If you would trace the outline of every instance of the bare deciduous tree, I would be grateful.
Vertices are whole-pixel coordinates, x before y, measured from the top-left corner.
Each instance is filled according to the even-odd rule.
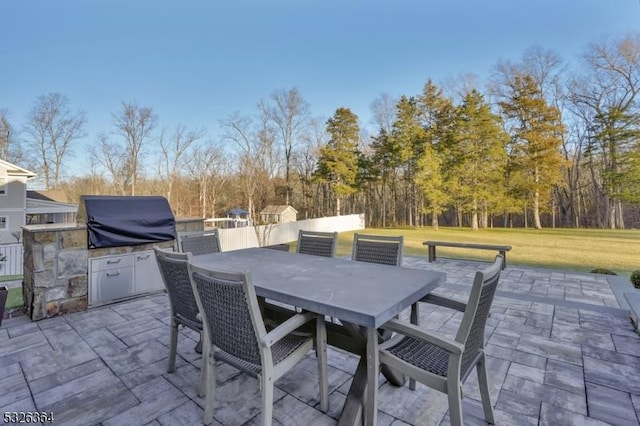
[[[271,95],[272,105],[268,105],[261,101],[258,105],[263,112],[275,125],[275,129],[283,143],[285,162],[285,178],[286,190],[285,203],[289,205],[291,194],[291,175],[290,177],[292,153],[301,132],[307,124],[310,113],[310,106],[302,97],[296,87],[288,90],[283,89],[275,92]]]
[[[61,177],[61,169],[65,160],[72,152],[72,142],[84,136],[85,114],[81,111],[73,112],[69,107],[68,99],[60,93],[52,93],[38,97],[36,104],[28,114],[24,131],[31,137],[27,141],[33,151],[33,160],[39,172],[41,172],[44,180],[46,190],[58,187]]]
[[[216,196],[218,188],[224,184],[228,166],[228,162],[222,150],[217,146],[209,144],[196,146],[191,152],[187,154],[185,163],[187,172],[191,177],[197,183],[199,192],[199,200],[201,208],[201,216],[204,218],[211,216],[215,217],[215,212]]]
[[[116,134],[124,138],[127,160],[126,164],[130,178],[130,194],[135,195],[137,180],[141,171],[141,160],[143,145],[152,138],[152,133],[156,126],[157,122],[157,116],[150,107],[141,107],[134,103],[123,103],[121,112],[113,115],[113,123],[116,129]]]
[[[10,121],[10,114],[8,109],[0,108],[0,158],[7,160],[7,161],[16,163],[22,161],[22,152],[18,144],[17,136],[14,127]]]
[[[111,178],[115,191],[121,195],[125,195],[129,182],[130,176],[128,172],[127,159],[126,155],[119,146],[110,142],[106,134],[102,133],[97,136],[96,144],[91,146],[89,150],[90,156],[90,161],[101,166]]]
[[[182,162],[188,151],[193,144],[204,136],[204,130],[192,131],[187,130],[185,126],[178,125],[171,137],[165,137],[165,130],[161,132],[159,143],[161,151],[161,159],[160,174],[166,180],[167,192],[167,198],[172,206],[173,204],[172,194],[174,185],[178,179],[181,171],[185,166]]]

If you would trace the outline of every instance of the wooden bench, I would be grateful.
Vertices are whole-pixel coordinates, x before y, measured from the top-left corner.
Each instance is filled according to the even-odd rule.
[[[498,251],[503,256],[502,269],[506,269],[506,252],[511,250],[512,246],[503,245],[468,243],[457,242],[439,241],[426,241],[422,244],[428,246],[428,259],[430,263],[436,261],[436,247],[439,246],[446,247],[465,248],[470,249],[493,250]]]

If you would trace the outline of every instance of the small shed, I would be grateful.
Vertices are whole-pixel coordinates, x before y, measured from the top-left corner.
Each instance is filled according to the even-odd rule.
[[[268,205],[260,212],[261,220],[265,223],[284,223],[293,222],[297,220],[297,212],[294,208],[289,205]]]

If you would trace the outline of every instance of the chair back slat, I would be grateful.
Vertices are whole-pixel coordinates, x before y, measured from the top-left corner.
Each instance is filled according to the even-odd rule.
[[[221,249],[218,234],[216,230],[202,234],[198,234],[184,235],[180,236],[180,250],[185,253],[188,252],[195,256],[204,254],[217,253],[221,252]]]
[[[199,328],[201,323],[197,319],[198,310],[196,302],[190,282],[187,263],[191,257],[189,253],[177,253],[159,248],[155,246],[154,250],[160,273],[167,291],[173,315],[192,328]]]
[[[337,236],[337,232],[317,232],[300,230],[299,232],[296,252],[298,253],[328,257],[334,257],[336,248]]]
[[[486,324],[497,287],[499,281],[502,263],[502,256],[499,255],[491,266],[485,270],[476,272],[476,274],[473,286],[461,325],[455,340],[465,344],[465,348],[462,360],[462,373],[466,372],[468,368],[472,365],[479,351],[483,349],[485,344],[484,337]]]
[[[191,277],[201,303],[201,307],[211,342],[223,351],[246,362],[261,365],[261,356],[254,321],[251,315],[249,297],[247,293],[247,280],[245,274],[225,274],[207,271],[192,266]]]
[[[402,262],[403,240],[403,236],[389,236],[367,235],[355,233],[352,252],[352,260],[391,265],[396,266],[401,266]]]

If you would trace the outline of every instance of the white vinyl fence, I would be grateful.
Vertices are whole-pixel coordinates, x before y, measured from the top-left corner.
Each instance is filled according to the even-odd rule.
[[[297,240],[299,230],[315,231],[320,232],[339,232],[359,230],[364,229],[365,225],[365,221],[364,214],[349,215],[319,218],[298,221],[282,224],[264,225],[252,227],[221,229],[218,230],[220,238],[221,247],[223,251],[277,244],[289,243]]]
[[[2,244],[0,247],[0,259],[4,258],[6,260],[0,262],[0,276],[11,275],[23,275],[23,244]]]

